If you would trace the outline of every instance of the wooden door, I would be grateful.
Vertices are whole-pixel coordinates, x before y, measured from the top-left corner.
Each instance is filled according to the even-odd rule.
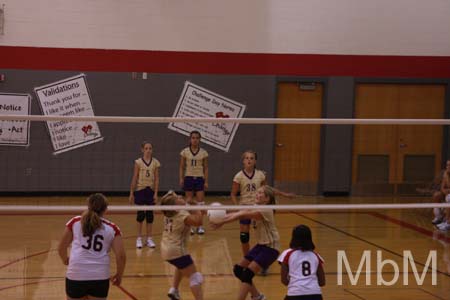
[[[358,184],[376,184],[391,186],[384,191],[397,193],[399,186],[406,192],[406,185],[423,184],[428,177],[432,177],[440,171],[443,133],[442,126],[396,125],[356,125],[354,129],[352,182],[358,191]],[[443,118],[444,112],[445,86],[439,85],[370,84],[359,84],[356,89],[355,118],[391,118],[398,119]],[[366,174],[372,170],[362,168],[362,162],[371,160],[375,170],[383,167],[377,164],[377,160],[386,166],[386,178],[383,182],[383,175],[375,176],[373,180]],[[425,168],[420,169],[421,164],[425,164]],[[413,191],[412,186],[407,193]],[[378,185],[376,189],[383,190]],[[368,162],[366,166],[372,166]],[[366,191],[371,192],[370,188]]]
[[[320,125],[282,125],[276,125],[275,170],[275,182],[276,186],[300,193],[307,194],[315,194],[317,191],[317,186],[319,175],[320,147]],[[315,84],[313,89],[304,89],[297,83],[278,83],[277,108],[277,118],[321,118],[323,89],[322,84]],[[306,86],[311,88],[311,85]]]

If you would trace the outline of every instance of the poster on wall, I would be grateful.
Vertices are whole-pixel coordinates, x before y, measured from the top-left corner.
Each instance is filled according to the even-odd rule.
[[[200,132],[202,136],[202,142],[222,150],[228,152],[239,124],[235,123],[226,123],[220,122],[220,118],[240,118],[243,116],[246,106],[233,100],[229,99],[190,82],[186,82],[175,110],[173,117],[184,118],[218,118],[217,122],[213,123],[170,123],[168,128],[185,135],[189,136],[190,132],[196,130]]]
[[[30,121],[22,120],[0,120],[0,146],[29,146],[30,128]],[[29,115],[31,108],[31,99],[30,95],[26,94],[0,93],[0,115]]]
[[[86,81],[86,76],[83,74],[35,88],[35,92],[38,98],[41,109],[44,115],[53,116],[94,116],[93,108]],[[55,154],[58,154],[95,143],[103,140],[100,130],[96,122],[88,121],[77,122],[59,120],[61,121],[47,121],[47,126]]]

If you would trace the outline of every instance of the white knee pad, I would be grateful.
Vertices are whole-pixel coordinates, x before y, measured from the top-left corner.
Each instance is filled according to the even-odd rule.
[[[433,210],[434,216],[439,218],[443,216],[443,212],[441,208],[433,208]]]
[[[450,203],[450,194],[449,194],[445,197],[445,201],[448,203]]]
[[[203,281],[203,277],[201,273],[197,272],[194,272],[190,277],[190,286],[193,287],[191,286],[201,285]]]

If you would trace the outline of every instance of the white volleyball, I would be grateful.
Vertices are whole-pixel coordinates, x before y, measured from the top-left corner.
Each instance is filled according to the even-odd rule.
[[[220,221],[224,218],[226,214],[226,210],[209,210],[208,209],[207,214],[209,221],[216,222]],[[221,203],[217,202],[215,202],[210,205],[212,206],[221,206]]]

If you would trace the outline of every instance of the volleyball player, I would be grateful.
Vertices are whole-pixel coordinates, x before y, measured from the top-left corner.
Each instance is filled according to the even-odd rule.
[[[247,150],[242,155],[243,169],[236,174],[233,179],[231,194],[231,198],[234,204],[238,204],[237,197],[238,191],[240,194],[240,198],[239,205],[251,205],[255,204],[256,192],[260,187],[266,185],[266,177],[264,172],[256,168],[257,154],[254,150]],[[240,219],[240,241],[243,255],[247,254],[250,248],[249,241],[250,243],[250,229],[251,219]],[[290,197],[295,196],[292,194],[283,192],[276,189],[272,188],[275,194]]]
[[[108,204],[104,195],[98,193],[88,196],[88,209],[80,216],[73,217],[67,224],[62,238],[59,243],[58,250],[59,255],[63,263],[68,266],[66,274],[66,289],[67,299],[106,299],[108,294],[110,277],[110,261],[109,252],[111,248],[115,254],[116,260],[116,273],[111,279],[114,285],[120,285],[121,283],[126,261],[126,257],[120,230],[115,224],[103,218],[105,212],[106,212]],[[70,259],[67,254],[67,249],[71,243]]]
[[[229,223],[236,220],[249,219],[254,221],[254,227],[257,243],[243,258],[240,263],[235,265],[233,269],[234,275],[241,281],[241,285],[238,297],[239,300],[244,300],[249,292],[253,300],[260,300],[265,299],[264,295],[259,292],[253,282],[253,277],[259,272],[264,269],[268,269],[271,264],[276,260],[279,255],[279,234],[275,224],[274,214],[274,210],[264,210],[253,207],[250,209],[227,214],[223,220],[219,221],[210,221],[212,227],[216,229],[221,227],[224,223]],[[275,205],[275,194],[273,188],[265,185],[256,189],[256,205]]]
[[[205,193],[204,191],[208,188],[208,155],[207,151],[200,147],[201,134],[197,131],[192,131],[190,134],[190,141],[189,146],[183,149],[180,154],[179,175],[179,182],[185,193],[187,203],[194,204],[204,205]],[[199,234],[204,234],[204,228],[200,225],[196,231]],[[195,234],[195,229],[191,228],[191,233]],[[196,200],[194,200],[194,196],[196,196]]]
[[[446,164],[446,169],[443,176],[441,186],[441,192],[444,196],[445,201],[450,204],[450,161],[448,160]],[[437,225],[436,225],[439,230],[444,231],[450,230],[450,210],[448,207],[445,211],[446,217],[443,218],[443,222]]]
[[[186,244],[190,229],[190,226],[201,226],[203,218],[201,211],[191,211],[191,213],[185,210],[177,211],[167,211],[163,211],[164,217],[164,229],[161,242],[161,252],[162,258],[171,264],[176,268],[173,280],[173,284],[168,293],[168,297],[174,300],[180,300],[179,287],[182,277],[189,278],[191,291],[196,300],[203,300],[202,286],[203,278],[202,274],[198,272],[194,263],[191,257],[187,252]],[[161,205],[185,205],[186,203],[182,198],[176,195],[173,191],[169,191],[161,200]]]
[[[147,142],[143,142],[141,145],[142,157],[135,160],[134,166],[134,170],[130,188],[129,203],[132,205],[154,205],[158,200],[157,196],[159,187],[159,169],[161,165],[157,159],[153,157],[153,148],[151,143]],[[146,235],[147,233],[146,245],[151,248],[155,248],[155,244],[152,237],[152,227],[154,219],[154,215],[153,211],[137,211],[136,219],[137,223],[137,233],[136,248],[143,248],[142,233],[143,221],[146,220]]]
[[[325,285],[325,275],[323,267],[323,260],[318,254],[314,252],[315,246],[312,240],[312,235],[308,226],[304,225],[299,225],[293,229],[290,244],[290,249],[283,251],[282,255],[278,259],[281,264],[281,282],[288,287],[287,295],[284,300],[322,300],[322,293],[320,287]]]

